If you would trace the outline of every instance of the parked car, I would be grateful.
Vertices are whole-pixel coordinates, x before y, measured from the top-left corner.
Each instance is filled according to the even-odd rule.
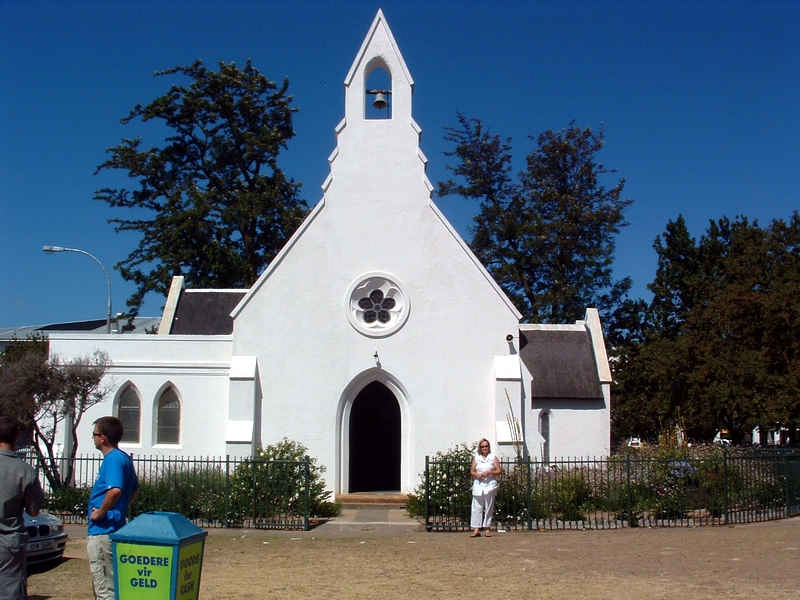
[[[717,431],[713,439],[713,443],[717,445],[724,446],[732,446],[732,441],[728,429],[723,428],[723,429]]]
[[[67,537],[62,521],[56,517],[46,512],[40,512],[35,518],[24,512],[24,523],[28,538],[25,546],[28,565],[36,565],[60,559],[63,555],[65,548]]]

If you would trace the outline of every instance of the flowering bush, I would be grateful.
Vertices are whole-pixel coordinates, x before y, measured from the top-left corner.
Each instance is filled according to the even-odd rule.
[[[432,514],[447,515],[468,522],[471,502],[471,484],[470,465],[475,452],[475,445],[457,444],[455,447],[436,453],[430,462],[430,510]],[[426,502],[425,472],[420,475],[420,481],[413,493],[408,495],[407,512],[413,517],[424,517]]]

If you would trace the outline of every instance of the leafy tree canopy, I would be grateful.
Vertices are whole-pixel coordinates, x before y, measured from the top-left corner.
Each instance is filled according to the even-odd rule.
[[[711,221],[699,241],[689,236],[683,216],[671,222],[654,244],[658,257],[658,269],[650,288],[655,297],[631,329],[639,331],[615,348],[615,405],[613,411],[615,429],[620,436],[637,434],[654,436],[661,427],[681,423],[692,438],[709,441],[717,429],[728,428],[735,441],[741,441],[752,426],[800,425],[800,278],[800,215],[795,212],[788,221],[775,220],[765,229],[743,217]]]
[[[48,361],[48,343],[42,336],[24,340],[12,340],[0,357],[0,413],[19,419],[28,430],[32,448],[38,458],[38,463],[52,489],[70,485],[79,443],[77,431],[82,418],[87,410],[103,400],[107,390],[101,383],[109,364],[108,358],[103,352],[61,363],[55,356]],[[64,449],[68,452],[61,456],[55,447],[59,436],[72,438],[73,443]]]
[[[125,188],[101,188],[94,195],[114,208],[132,209],[131,218],[110,218],[117,231],[135,231],[141,235],[138,245],[125,259],[115,265],[126,280],[135,282],[137,289],[127,302],[134,317],[148,292],[166,294],[173,275],[184,275],[188,284],[203,287],[249,287],[288,239],[308,211],[299,194],[300,184],[287,177],[278,166],[279,154],[294,135],[292,97],[288,95],[288,79],[278,87],[248,61],[242,69],[231,63],[220,62],[218,71],[208,70],[200,60],[189,66],[179,66],[159,72],[155,76],[183,76],[189,80],[188,85],[173,85],[166,94],[145,105],[136,105],[122,123],[157,121],[171,131],[160,147],[142,148],[142,138],[126,138],[106,151],[110,158],[98,166],[96,173],[110,169],[123,171],[137,183]]]
[[[472,249],[530,322],[571,322],[582,317],[588,305],[606,312],[618,305],[632,284],[629,279],[613,280],[612,273],[616,234],[626,223],[622,213],[631,201],[621,198],[625,180],[621,179],[608,190],[600,180],[614,171],[605,168],[597,159],[603,144],[603,133],[581,128],[572,123],[563,131],[546,131],[535,138],[536,146],[528,155],[526,168],[516,180],[512,177],[511,140],[490,132],[480,120],[458,114],[458,126],[446,128],[445,138],[454,148],[445,154],[456,161],[447,167],[457,178],[438,183],[439,195],[456,194],[479,202],[478,211],[474,218]]]

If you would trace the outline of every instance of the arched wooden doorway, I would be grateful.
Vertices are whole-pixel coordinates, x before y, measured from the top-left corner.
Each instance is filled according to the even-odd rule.
[[[399,403],[393,392],[381,382],[373,381],[364,387],[354,400],[350,411],[349,432],[349,492],[382,491],[400,491],[401,451],[401,416]]]

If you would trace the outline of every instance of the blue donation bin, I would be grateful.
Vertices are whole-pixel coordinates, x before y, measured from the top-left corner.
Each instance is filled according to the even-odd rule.
[[[110,535],[113,549],[114,577],[117,600],[197,600],[198,596],[206,531],[196,526],[182,515],[171,512],[148,512],[140,515],[116,532]]]

